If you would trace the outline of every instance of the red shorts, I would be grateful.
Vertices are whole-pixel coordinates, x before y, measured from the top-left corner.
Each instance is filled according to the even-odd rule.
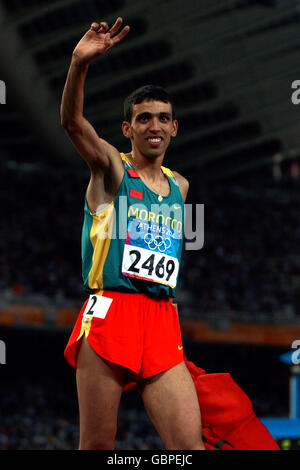
[[[182,362],[183,358],[183,351],[180,327],[176,307],[168,300],[157,300],[140,293],[123,293],[111,291],[102,291],[97,295],[92,295],[84,303],[64,352],[65,359],[72,367],[76,368],[76,362],[79,340],[85,335],[90,345],[98,355],[111,362],[122,366],[132,371],[131,379],[140,380],[147,378],[164,371]]]

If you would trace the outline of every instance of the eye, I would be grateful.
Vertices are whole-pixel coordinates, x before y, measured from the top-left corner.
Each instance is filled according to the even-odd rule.
[[[138,121],[141,122],[145,122],[149,120],[149,115],[145,113],[146,114],[142,114],[138,116]]]
[[[164,122],[166,122],[170,120],[170,119],[169,115],[162,114],[160,117],[160,120]]]

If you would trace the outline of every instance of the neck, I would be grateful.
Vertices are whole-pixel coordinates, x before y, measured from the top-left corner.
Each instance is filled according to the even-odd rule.
[[[138,173],[141,179],[151,190],[157,194],[158,201],[161,202],[163,199],[162,192],[167,196],[170,190],[169,183],[167,182],[168,188],[165,188],[166,178],[161,169],[161,164],[163,160],[163,157],[154,157],[153,159],[140,156],[141,157],[136,158],[136,154],[132,151],[131,153],[127,154],[135,169]]]
[[[133,149],[131,153],[128,155],[136,169],[148,178],[153,180],[161,177],[161,167],[163,160],[163,155],[158,157],[147,157],[137,152]]]

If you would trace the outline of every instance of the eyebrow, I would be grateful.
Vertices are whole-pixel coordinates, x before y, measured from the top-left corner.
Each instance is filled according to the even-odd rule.
[[[162,116],[172,117],[172,113],[165,111],[164,111],[157,113],[151,113],[146,111],[141,113],[140,113],[135,117],[138,119],[144,117]]]

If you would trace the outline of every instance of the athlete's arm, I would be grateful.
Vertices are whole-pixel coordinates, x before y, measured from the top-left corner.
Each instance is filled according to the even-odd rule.
[[[117,149],[104,140],[100,138],[94,128],[83,115],[84,93],[84,86],[89,64],[94,60],[123,39],[129,31],[129,26],[125,26],[118,34],[123,19],[118,18],[112,28],[108,29],[108,25],[104,22],[99,23],[92,23],[91,27],[85,34],[74,49],[63,93],[60,112],[61,114],[61,123],[73,144],[84,159],[88,165],[91,171],[91,179],[88,190],[91,194],[91,200],[95,199],[95,203],[100,203],[98,198],[103,199],[97,192],[99,192],[100,184],[94,185],[95,182],[99,183],[99,179],[103,179],[108,170],[113,178],[109,178],[117,185],[120,183],[123,170],[123,166],[121,160],[120,155]]]
[[[184,201],[185,203],[188,192],[189,188],[189,184],[188,180],[179,173],[177,171],[173,171],[174,175],[175,176],[178,183]]]

